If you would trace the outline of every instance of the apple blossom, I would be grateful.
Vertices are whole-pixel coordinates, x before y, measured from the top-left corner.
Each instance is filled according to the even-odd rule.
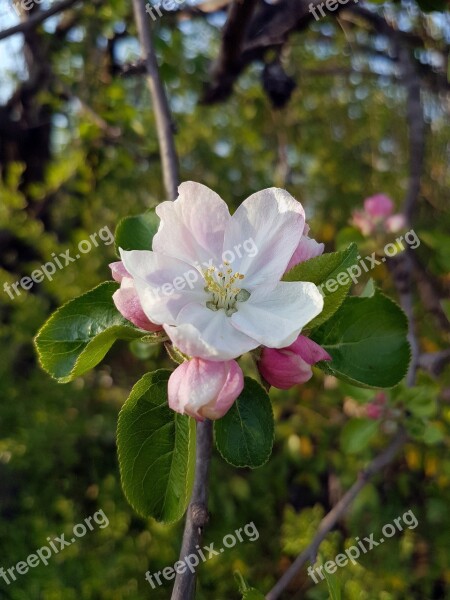
[[[243,372],[235,360],[216,362],[194,358],[179,365],[171,375],[168,384],[168,393],[169,405],[174,411],[191,416],[200,422],[206,418],[214,420],[223,417],[243,390],[244,384]]]
[[[271,385],[280,389],[288,389],[294,385],[307,382],[312,376],[312,365],[322,360],[331,360],[330,356],[323,348],[307,337],[301,335],[289,346],[281,349],[263,348],[258,364],[259,370],[264,379]]]
[[[280,282],[294,253],[301,242],[305,226],[304,208],[287,191],[272,187],[253,194],[230,216],[226,203],[213,191],[200,183],[186,182],[179,187],[179,197],[173,202],[164,202],[155,209],[162,222],[153,240],[153,251],[120,251],[124,266],[131,275],[144,312],[151,322],[162,325],[174,345],[187,355],[214,361],[230,360],[261,345],[271,348],[283,348],[293,343],[305,325],[323,310],[323,299],[317,287],[311,282]],[[244,240],[252,240],[258,252],[250,254],[242,252]]]
[[[121,283],[120,289],[113,294],[113,300],[120,313],[128,320],[140,328],[147,331],[154,332],[162,330],[162,327],[151,322],[147,317],[143,311],[137,294],[135,289],[133,280],[121,261],[109,264],[112,274],[115,281]]]
[[[360,230],[363,235],[368,236],[374,233],[378,230],[387,231],[390,233],[395,233],[403,229],[406,225],[405,217],[401,213],[392,214],[394,209],[394,203],[389,197],[383,194],[378,194],[365,199],[363,211],[359,210],[355,211],[352,216],[352,223],[356,228]]]

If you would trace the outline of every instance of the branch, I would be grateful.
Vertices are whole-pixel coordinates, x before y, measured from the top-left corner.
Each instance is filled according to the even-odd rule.
[[[307,561],[315,562],[317,552],[320,545],[326,536],[346,512],[349,506],[355,498],[373,476],[379,472],[393,460],[408,438],[406,434],[402,429],[396,436],[385,450],[371,462],[367,468],[359,475],[358,479],[328,514],[323,518],[315,535],[310,545],[300,554],[278,582],[266,596],[266,600],[277,600],[286,589],[292,580]]]
[[[82,0],[62,0],[61,2],[57,3],[49,9],[45,11],[37,11],[26,20],[17,25],[2,31],[0,31],[0,40],[2,40],[18,33],[24,34],[38,25],[50,17],[55,15],[67,9],[81,1]]]
[[[234,81],[241,71],[240,62],[241,51],[244,40],[257,0],[234,0],[230,6],[227,20],[223,29],[222,38],[222,44],[219,55],[213,67],[211,74],[212,84],[204,95],[203,102],[214,102],[228,96],[231,92]]]
[[[197,424],[196,471],[192,498],[188,508],[180,556],[180,561],[190,554],[197,554],[197,547],[201,543],[203,529],[207,523],[209,518],[207,506],[208,490],[208,478],[212,446],[212,422],[208,420]],[[171,600],[190,600],[194,599],[196,573],[188,569],[183,574],[177,573]]]
[[[145,9],[144,0],[133,0],[134,13],[141,47],[141,56],[145,63],[147,74],[147,81],[153,104],[158,138],[160,149],[164,183],[168,198],[174,201],[177,196],[178,178],[178,162],[174,140],[174,129],[170,113],[169,105],[159,73],[158,65],[149,22]]]

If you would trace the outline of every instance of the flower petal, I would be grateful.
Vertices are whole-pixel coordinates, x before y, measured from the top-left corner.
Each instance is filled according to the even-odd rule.
[[[116,307],[124,317],[138,327],[146,331],[155,332],[161,330],[161,326],[153,323],[148,319],[143,310],[137,293],[135,289],[134,283],[131,277],[124,277],[121,282],[121,286],[113,295],[113,300]]]
[[[122,261],[118,261],[109,264],[114,281],[121,282],[124,277],[130,277],[130,275],[126,269],[125,268]]]
[[[369,216],[376,218],[378,217],[383,218],[387,217],[391,215],[394,209],[394,203],[389,197],[384,194],[377,194],[364,200],[364,209]]]
[[[323,308],[323,298],[317,286],[309,282],[280,282],[274,290],[264,296],[258,293],[252,294],[245,303],[238,303],[238,311],[231,316],[232,325],[246,335],[256,340],[261,344],[270,348],[283,348],[293,343],[304,326],[321,312]]]
[[[229,252],[234,254],[236,258],[233,262],[233,271],[239,271],[245,275],[244,288],[251,290],[260,285],[269,286],[273,289],[283,275],[290,260],[300,241],[304,229],[305,217],[302,205],[293,198],[287,191],[276,188],[269,188],[256,193],[245,200],[232,216],[225,231],[224,248],[225,254]],[[251,247],[251,251],[246,252],[246,245]]]
[[[179,313],[176,326],[166,325],[164,328],[174,345],[187,355],[215,361],[233,359],[259,346],[258,342],[236,329],[231,322],[231,318],[227,316],[223,310],[213,311],[201,305],[192,303],[184,307]]]
[[[161,221],[160,226],[153,240],[153,251],[182,260],[192,265],[201,262],[207,262],[212,258],[218,265],[221,259],[225,228],[230,218],[228,207],[218,194],[202,184],[189,181],[182,183],[179,187],[179,197],[174,201],[168,201],[161,203],[155,210]]]
[[[295,266],[312,258],[319,256],[323,253],[325,247],[323,243],[319,243],[315,240],[305,235],[303,235],[287,267],[286,272],[293,268]]]
[[[199,271],[183,261],[151,251],[126,251],[120,250],[122,260],[126,269],[132,277],[144,312],[152,322],[160,324],[175,324],[179,313],[184,306],[192,302],[206,302],[207,298],[203,288],[205,283]]]

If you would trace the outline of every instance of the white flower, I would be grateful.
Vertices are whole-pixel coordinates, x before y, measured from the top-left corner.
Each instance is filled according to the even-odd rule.
[[[215,192],[198,183],[186,182],[179,187],[179,196],[175,202],[164,202],[155,209],[161,220],[159,229],[153,240],[153,251],[120,251],[126,269],[133,278],[144,312],[152,322],[163,326],[174,345],[187,355],[210,360],[230,360],[261,345],[271,348],[283,348],[293,343],[305,325],[322,311],[323,299],[317,287],[310,282],[280,282],[281,278],[301,240],[305,225],[304,209],[289,193],[281,189],[271,188],[253,194],[230,216],[227,205]],[[252,251],[247,250],[249,239],[252,243]]]

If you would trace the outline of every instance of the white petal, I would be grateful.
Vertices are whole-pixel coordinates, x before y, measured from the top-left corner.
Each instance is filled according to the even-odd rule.
[[[238,329],[261,344],[270,348],[283,348],[293,343],[304,326],[323,310],[323,298],[318,288],[313,283],[305,282],[280,282],[274,290],[262,297],[259,293],[251,296],[247,302],[237,304],[238,311],[232,315],[231,320],[233,325]]]
[[[190,182],[184,182],[179,187],[179,197],[174,201],[168,201],[161,203],[155,210],[161,221],[160,226],[153,240],[153,250],[179,259],[194,265],[198,262],[203,263],[213,259],[217,266],[220,262],[225,228],[230,218],[229,210],[225,202],[213,191],[200,183]]]
[[[231,319],[227,316],[223,310],[213,311],[198,304],[190,304],[183,309],[178,316],[178,326],[164,326],[165,330],[175,346],[188,355],[213,361],[233,359],[259,346],[258,342],[237,330],[231,323]]]
[[[234,254],[236,258],[232,263],[233,271],[239,271],[245,275],[245,279],[242,283],[243,287],[250,290],[259,285],[275,287],[285,271],[290,259],[299,243],[303,232],[305,221],[305,215],[302,205],[293,198],[287,191],[276,188],[269,188],[256,193],[245,200],[232,216],[225,231],[224,250]],[[250,251],[245,250],[250,247]]]
[[[204,280],[201,274],[189,264],[174,258],[150,251],[126,251],[120,250],[122,260],[125,267],[133,279],[143,311],[152,322],[158,324],[175,324],[179,312],[187,304],[194,302],[207,302],[207,297],[204,289]]]

